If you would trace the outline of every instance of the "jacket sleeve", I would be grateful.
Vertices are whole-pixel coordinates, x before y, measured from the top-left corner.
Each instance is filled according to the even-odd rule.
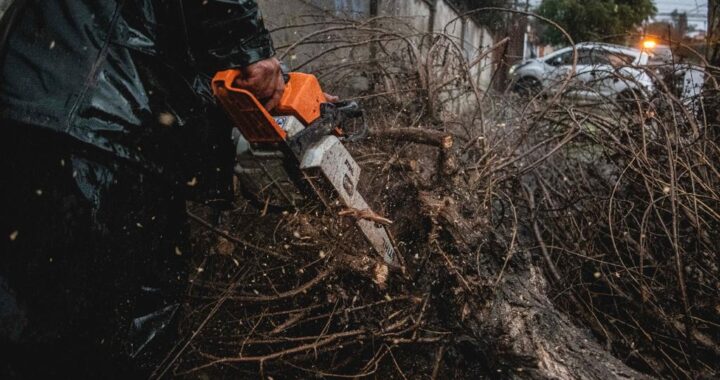
[[[213,71],[246,66],[255,62],[272,57],[274,53],[271,37],[268,31],[265,27],[261,13],[255,0],[192,0],[188,1],[180,0],[183,5],[183,12],[187,27],[186,33],[197,64],[205,69]]]

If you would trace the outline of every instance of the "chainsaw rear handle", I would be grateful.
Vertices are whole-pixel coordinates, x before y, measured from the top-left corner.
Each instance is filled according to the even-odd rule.
[[[236,79],[242,75],[240,70],[233,69],[217,72],[211,83],[212,90],[216,98],[224,109],[234,125],[250,143],[281,143],[287,138],[287,134],[279,125],[252,93],[235,85]]]
[[[277,143],[286,139],[287,135],[271,116],[294,116],[306,126],[310,125],[321,116],[321,104],[326,103],[327,100],[316,77],[309,74],[292,72],[287,74],[288,78],[283,96],[271,115],[251,92],[236,86],[237,79],[242,77],[242,71],[238,69],[231,69],[217,73],[212,81],[212,91],[236,126],[250,143]]]

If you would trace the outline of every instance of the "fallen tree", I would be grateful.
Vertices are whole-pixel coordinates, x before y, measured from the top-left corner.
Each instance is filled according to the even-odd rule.
[[[529,100],[506,94],[482,95],[472,84],[465,55],[452,38],[441,33],[421,38],[404,37],[375,21],[371,24],[342,22],[342,38],[337,38],[339,26],[327,25],[327,32],[340,41],[333,51],[343,49],[343,41],[365,41],[377,45],[373,72],[363,64],[326,67],[328,83],[344,83],[362,67],[377,83],[365,98],[371,138],[348,145],[363,170],[361,190],[374,208],[372,215],[354,209],[336,216],[313,202],[298,209],[270,215],[239,197],[236,210],[225,213],[222,224],[210,223],[206,209],[195,207],[197,249],[207,253],[197,259],[184,338],[156,374],[217,377],[260,376],[277,378],[336,377],[591,379],[665,377],[712,377],[718,373],[718,246],[720,230],[720,184],[718,140],[698,109],[666,90],[648,100],[607,101],[584,107],[538,96]],[[371,216],[389,225],[405,264],[403,271],[389,271],[359,248],[363,242],[349,232],[354,218]],[[474,105],[459,113],[457,102]],[[709,88],[705,97],[717,97],[717,89]]]

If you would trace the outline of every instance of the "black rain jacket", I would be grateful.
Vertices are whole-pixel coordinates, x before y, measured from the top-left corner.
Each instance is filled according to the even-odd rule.
[[[210,78],[219,70],[245,66],[274,55],[272,43],[255,0],[15,0],[19,6],[0,57],[0,120],[11,120],[33,127],[52,131],[121,158],[178,178],[193,178],[200,170],[225,171],[228,165],[230,126],[215,104],[209,89]],[[226,157],[222,163],[214,161],[220,156]]]

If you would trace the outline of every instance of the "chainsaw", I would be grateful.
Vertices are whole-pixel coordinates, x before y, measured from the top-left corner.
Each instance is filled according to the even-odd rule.
[[[337,211],[341,214],[350,212],[356,216],[355,226],[372,248],[390,268],[401,268],[395,246],[388,232],[357,189],[360,176],[360,168],[342,142],[363,138],[367,131],[363,113],[356,102],[328,102],[315,75],[293,72],[286,74],[286,88],[278,106],[269,113],[253,94],[235,85],[236,81],[242,74],[240,70],[233,69],[218,72],[212,80],[213,93],[226,112],[234,126],[233,138],[236,148],[236,162],[235,171],[245,195],[268,208],[280,209],[295,208],[312,199],[320,200],[326,208]],[[349,134],[348,124],[361,125]]]

